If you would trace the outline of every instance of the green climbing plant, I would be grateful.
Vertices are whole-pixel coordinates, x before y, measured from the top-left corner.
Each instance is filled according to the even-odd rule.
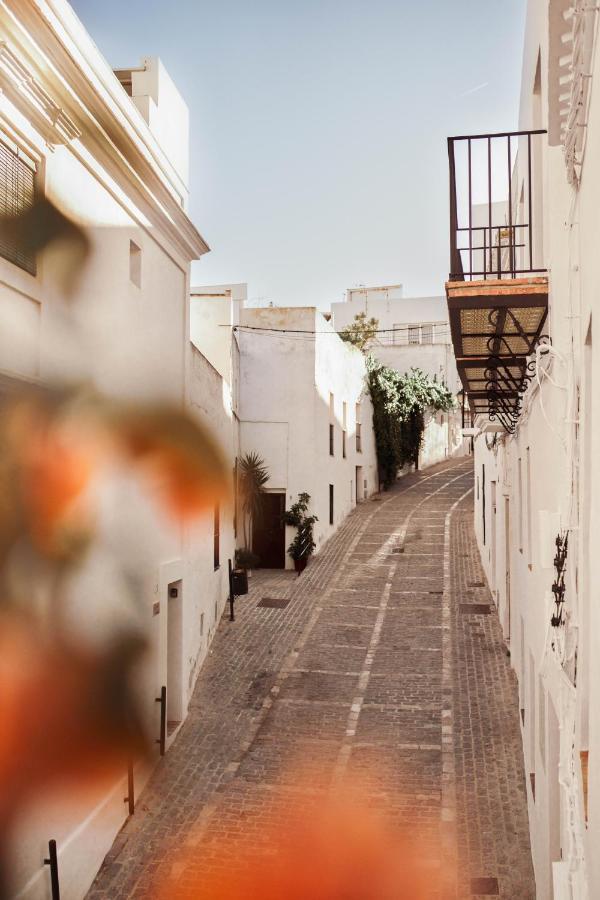
[[[446,385],[416,368],[404,374],[383,365],[369,355],[367,359],[367,380],[374,411],[373,417],[380,481],[388,488],[395,480],[399,469],[408,463],[417,466],[424,430],[424,417],[426,410],[449,411],[456,406],[455,398]]]

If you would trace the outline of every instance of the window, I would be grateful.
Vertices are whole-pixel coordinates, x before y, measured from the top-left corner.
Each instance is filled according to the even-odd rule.
[[[401,344],[405,344],[407,341],[407,331],[406,327],[399,323],[393,324],[392,339],[393,343]]]
[[[7,140],[1,139],[0,144],[0,215],[11,217],[24,213],[33,206],[35,199],[35,185],[36,165],[18,147]],[[33,275],[36,275],[36,260],[34,254],[19,235],[5,236],[0,241],[0,256]]]
[[[519,504],[518,517],[518,540],[519,552],[523,554],[523,516],[524,512],[523,493],[522,464],[520,456],[517,463],[518,473],[518,500]]]
[[[329,524],[332,525],[334,524],[334,485],[330,484],[329,487]]]
[[[527,551],[529,568],[532,569],[533,559],[532,536],[532,492],[531,475],[530,452],[530,448],[526,447],[526,473],[527,483],[526,494],[527,516]]]
[[[486,510],[485,479],[485,465],[482,465],[481,485],[482,505],[482,514],[483,536],[483,544],[486,545]]]
[[[142,252],[140,247],[132,241],[130,241],[129,262],[130,281],[137,287],[141,287],[141,274]]]
[[[334,394],[330,392],[329,395],[329,416],[330,420],[329,427],[329,454],[334,457]]]
[[[343,458],[346,458],[346,440],[347,418],[347,404],[345,400],[343,403],[342,426],[342,454]]]
[[[535,661],[532,653],[529,651],[529,708],[528,712],[529,716],[529,732],[528,736],[529,740],[529,766],[530,776],[536,772],[536,757],[535,753],[536,749],[535,733],[536,729],[536,682]],[[535,799],[535,776],[531,781],[533,799]]]
[[[238,481],[238,459],[236,455],[234,463],[233,476],[233,525],[234,537],[237,537],[237,512],[239,488]]]
[[[362,452],[361,433],[361,404],[360,402],[356,404],[356,452]]]
[[[521,708],[521,717],[523,726],[525,722],[525,653],[525,626],[523,616],[520,619],[520,670],[519,689]]]
[[[424,344],[429,344],[433,343],[433,324],[426,324],[421,326],[421,342]]]
[[[346,458],[346,433],[345,429],[342,433],[342,454],[343,458]]]
[[[420,328],[417,324],[417,326],[413,326],[409,327],[408,332],[408,344],[420,344]]]
[[[214,569],[217,570],[220,566],[220,505],[217,503],[214,508],[213,540],[213,559]]]
[[[546,713],[546,692],[544,686],[543,680],[541,675],[539,675],[538,691],[539,701],[539,721],[538,725],[539,731],[539,748],[542,765],[545,767],[545,745]]]

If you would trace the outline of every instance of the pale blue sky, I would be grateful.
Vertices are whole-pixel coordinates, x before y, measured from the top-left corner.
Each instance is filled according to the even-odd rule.
[[[448,270],[448,197],[446,135],[506,130],[516,125],[524,20],[525,0],[239,0],[71,0],[74,7],[111,66],[136,65],[144,54],[160,56],[190,107],[192,135],[191,217],[213,250],[193,267],[195,284],[248,281],[250,298],[261,303],[322,305],[341,298],[347,286],[404,282],[406,292],[416,295],[441,293]]]

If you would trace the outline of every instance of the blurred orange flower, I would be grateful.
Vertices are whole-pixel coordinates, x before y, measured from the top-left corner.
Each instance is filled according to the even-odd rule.
[[[89,530],[90,510],[84,507],[82,499],[97,469],[98,457],[97,450],[88,438],[84,439],[75,430],[42,424],[33,428],[23,441],[20,474],[22,496],[31,536],[38,549],[48,556],[61,556],[71,547],[73,540],[81,540]]]
[[[431,895],[435,880],[419,861],[418,837],[393,830],[384,818],[355,793],[348,795],[340,793],[323,797],[316,811],[301,813],[294,810],[293,798],[281,799],[280,826],[267,832],[261,829],[260,842],[270,847],[269,857],[260,857],[247,851],[243,839],[237,843],[228,841],[226,863],[206,873],[191,854],[184,856],[177,868],[186,871],[183,880],[162,885],[156,900],[423,900]],[[200,863],[203,856],[201,841],[197,852]]]
[[[144,645],[138,637],[122,637],[100,652],[63,642],[49,642],[31,620],[5,614],[0,619],[0,829],[44,789],[58,783],[92,789],[124,771],[128,754],[143,755],[147,745],[129,688],[133,669],[140,658]]]
[[[228,500],[231,490],[231,475],[218,445],[206,428],[194,419],[173,407],[162,405],[117,408],[114,419],[115,433],[126,454],[150,479],[151,485],[177,519],[188,520],[212,508],[215,503]]]

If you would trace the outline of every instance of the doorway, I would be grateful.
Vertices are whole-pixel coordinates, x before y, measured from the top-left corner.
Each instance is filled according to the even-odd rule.
[[[265,493],[261,495],[259,511],[253,526],[253,551],[260,559],[259,565],[263,568],[275,569],[280,568],[285,568],[285,525],[283,521],[286,495],[282,493]]]
[[[357,503],[361,502],[364,498],[363,489],[362,466],[356,466],[355,469],[356,500]]]
[[[505,640],[508,646],[510,646],[511,628],[511,588],[510,565],[510,504],[509,497],[505,495],[504,512],[504,547],[505,569],[505,607],[502,619]]]
[[[182,616],[182,580],[169,583],[167,589],[167,730],[168,734],[172,734],[182,720],[182,641],[183,637]]]
[[[553,702],[549,699],[548,706],[548,763],[547,767],[548,787],[549,855],[550,867],[549,878],[552,885],[552,863],[562,860],[561,837],[561,788],[559,778],[560,752],[560,729],[558,717]]]
[[[498,602],[497,575],[497,546],[496,548],[497,534],[496,528],[497,524],[496,516],[497,494],[497,482],[492,480],[490,485],[491,491],[491,581],[491,585],[492,595],[496,606]]]

